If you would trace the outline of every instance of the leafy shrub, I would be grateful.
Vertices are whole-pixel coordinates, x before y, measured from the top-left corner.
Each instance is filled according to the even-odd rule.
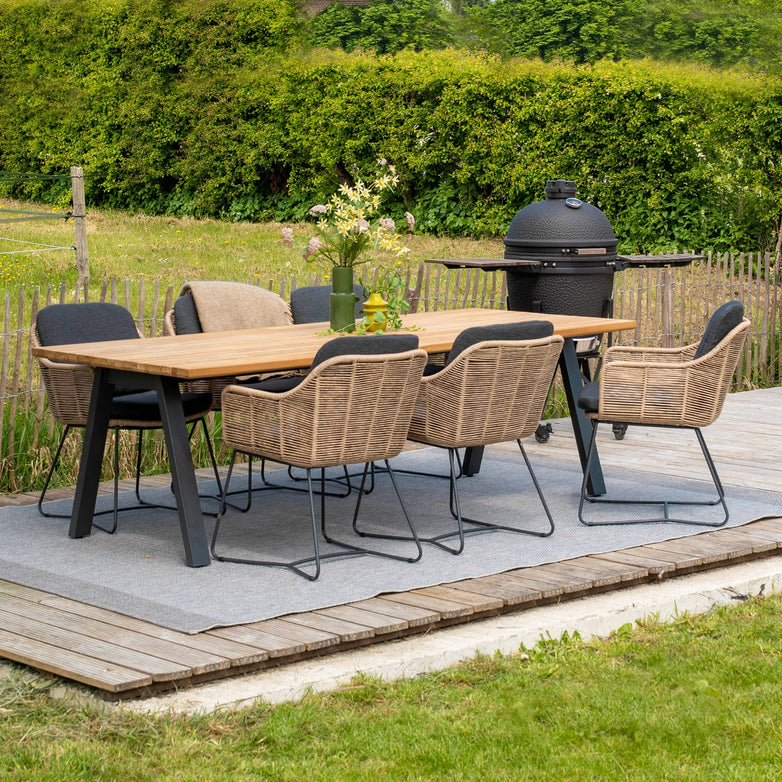
[[[0,72],[0,169],[63,174],[72,163],[84,166],[88,204],[163,214],[189,214],[235,220],[298,220],[342,183],[373,170],[378,155],[395,164],[400,177],[393,217],[412,211],[421,229],[435,233],[478,236],[503,234],[516,210],[542,197],[546,178],[571,178],[579,184],[579,195],[606,211],[626,252],[694,248],[773,247],[782,215],[778,197],[782,164],[782,83],[773,79],[643,62],[602,63],[579,66],[512,60],[451,50],[374,54],[315,51],[302,55],[300,33],[303,25],[293,1],[261,0],[10,0],[0,8],[0,45],[5,53]],[[59,185],[36,182],[12,193],[21,197],[57,200]]]

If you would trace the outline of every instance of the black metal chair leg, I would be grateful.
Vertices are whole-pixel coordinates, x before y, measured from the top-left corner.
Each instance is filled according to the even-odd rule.
[[[615,499],[591,495],[587,490],[586,477],[589,473],[589,467],[597,453],[596,439],[599,422],[593,420],[593,428],[582,482],[578,513],[579,521],[586,526],[600,526],[623,525],[646,523],[681,523],[695,526],[715,528],[724,526],[729,519],[729,510],[726,503],[724,489],[700,429],[694,429],[717,493],[717,499],[709,500],[634,499]],[[661,505],[663,509],[663,517],[643,518],[589,520],[584,517],[585,502],[597,505],[601,504],[618,505]],[[713,522],[670,517],[671,506],[711,507],[721,505],[723,509],[723,519]]]
[[[57,514],[44,511],[42,507],[48,488],[57,466],[61,452],[68,434],[72,428],[70,425],[66,425],[57,447],[51,466],[46,477],[43,489],[39,497],[37,505],[38,510],[41,515],[48,518],[70,518],[70,514]]]
[[[324,539],[330,543],[355,552],[411,563],[419,561],[422,555],[422,549],[419,537],[412,522],[401,494],[393,471],[390,466],[389,461],[385,460],[385,471],[389,474],[398,499],[402,508],[405,519],[412,537],[362,532],[358,529],[358,518],[363,497],[367,493],[364,488],[367,477],[371,472],[373,463],[366,463],[362,474],[362,482],[357,494],[357,499],[353,514],[352,527],[355,533],[362,537],[391,540],[411,541],[416,544],[417,554],[413,557],[392,554],[347,543],[329,535],[326,528],[325,499],[321,499],[321,529]]]

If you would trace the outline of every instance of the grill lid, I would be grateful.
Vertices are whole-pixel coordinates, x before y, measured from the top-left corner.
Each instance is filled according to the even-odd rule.
[[[528,205],[519,211],[512,220],[505,240],[505,259],[552,260],[577,264],[603,264],[616,261],[617,240],[609,220],[601,210],[576,198],[576,184],[571,180],[548,180],[545,187],[546,200]]]

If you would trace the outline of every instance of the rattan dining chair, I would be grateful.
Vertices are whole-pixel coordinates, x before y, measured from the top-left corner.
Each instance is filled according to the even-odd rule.
[[[111,534],[117,530],[118,512],[141,508],[170,507],[143,500],[140,491],[140,477],[143,431],[162,428],[156,391],[116,387],[109,426],[114,432],[114,501],[112,510],[96,512],[96,516],[113,513],[113,521],[110,527],[95,523],[96,527]],[[141,338],[131,313],[121,306],[104,302],[57,304],[45,307],[37,315],[31,335],[32,346],[48,346],[113,340]],[[72,429],[86,427],[93,385],[93,368],[82,365],[54,362],[44,358],[38,358],[52,416],[64,428],[38,501],[38,511],[45,517],[67,518],[71,515],[45,511],[42,504],[57,466],[65,442]],[[120,508],[118,500],[119,486],[119,430],[134,430],[138,432],[135,480],[135,492],[138,505]],[[211,406],[211,394],[185,393],[182,398],[186,422],[194,424],[202,422],[215,476],[217,472],[211,441],[204,419]]]
[[[217,560],[286,568],[310,580],[318,579],[322,560],[362,553],[410,562],[421,559],[421,546],[389,463],[403,448],[426,356],[424,350],[416,349],[400,352],[377,352],[377,345],[390,347],[394,337],[340,337],[326,344],[332,356],[323,358],[293,389],[280,393],[233,385],[223,391],[223,435],[225,443],[234,450],[223,490],[227,494],[237,453],[247,454],[302,468],[306,471],[313,545],[313,555],[290,561],[280,561],[232,556],[216,551],[225,509],[224,503],[214,530],[211,547],[213,555]],[[414,543],[415,555],[409,556],[365,548],[336,539],[327,529],[326,514],[325,468],[363,463],[365,467],[353,514],[353,526],[356,530],[369,463],[384,461],[403,512],[410,537],[401,538]],[[336,546],[338,551],[320,553],[313,485],[313,469],[320,471],[320,533],[327,542]]]
[[[421,540],[436,545],[454,554],[463,551],[466,534],[488,531],[503,530],[542,537],[550,535],[554,529],[554,522],[521,440],[535,433],[563,344],[563,337],[553,335],[553,325],[546,321],[532,321],[465,329],[456,339],[445,366],[441,371],[424,377],[408,434],[410,440],[447,449],[449,457],[450,512],[457,522],[456,530]],[[542,530],[487,522],[463,516],[457,480],[456,453],[459,448],[483,446],[513,440],[517,442],[548,521]],[[458,543],[454,548],[443,541],[458,537]]]
[[[724,489],[700,429],[716,421],[721,412],[750,327],[741,302],[731,301],[718,308],[710,320],[699,343],[679,348],[611,347],[604,353],[600,379],[585,385],[579,396],[578,403],[592,423],[592,431],[582,485],[578,515],[582,525],[593,526],[658,522],[677,522],[708,527],[721,527],[729,520],[729,510],[725,500]],[[706,500],[658,499],[632,499],[593,495],[588,492],[586,477],[598,453],[597,436],[599,424],[603,422],[687,429],[694,430],[717,493],[716,498]],[[662,505],[663,516],[614,519],[606,517],[585,518],[586,503],[596,505]],[[670,515],[672,505],[695,506],[722,506],[722,517],[715,521]]]

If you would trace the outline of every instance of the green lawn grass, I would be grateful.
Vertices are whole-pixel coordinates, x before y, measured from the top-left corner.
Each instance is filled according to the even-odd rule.
[[[306,241],[315,233],[310,225],[293,225],[297,244],[288,247],[281,242],[281,223],[235,223],[187,218],[153,217],[87,209],[88,247],[91,279],[95,282],[110,277],[155,280],[179,286],[184,280],[219,279],[262,282],[318,272],[301,258]],[[67,283],[76,285],[75,254],[70,251],[31,252],[0,256],[0,288]],[[402,237],[410,250],[410,262],[416,265],[427,257],[502,257],[504,246],[501,238],[481,240],[411,235]],[[70,222],[47,221],[0,223],[0,253],[27,250],[20,240],[59,246],[71,246],[74,241],[73,226]],[[13,216],[11,210],[46,211],[46,207],[0,199],[0,219]]]
[[[776,711],[782,698],[781,598],[771,597],[716,610],[700,618],[683,617],[667,626],[649,622],[633,632],[627,626],[607,641],[584,643],[577,637],[542,642],[534,649],[510,657],[483,657],[446,671],[392,684],[361,678],[339,692],[309,696],[297,704],[256,707],[195,717],[146,715],[71,705],[48,696],[45,683],[26,682],[16,675],[0,686],[0,778],[7,781],[120,780],[536,780],[557,782],[595,780],[778,780],[782,772],[782,724]]]

